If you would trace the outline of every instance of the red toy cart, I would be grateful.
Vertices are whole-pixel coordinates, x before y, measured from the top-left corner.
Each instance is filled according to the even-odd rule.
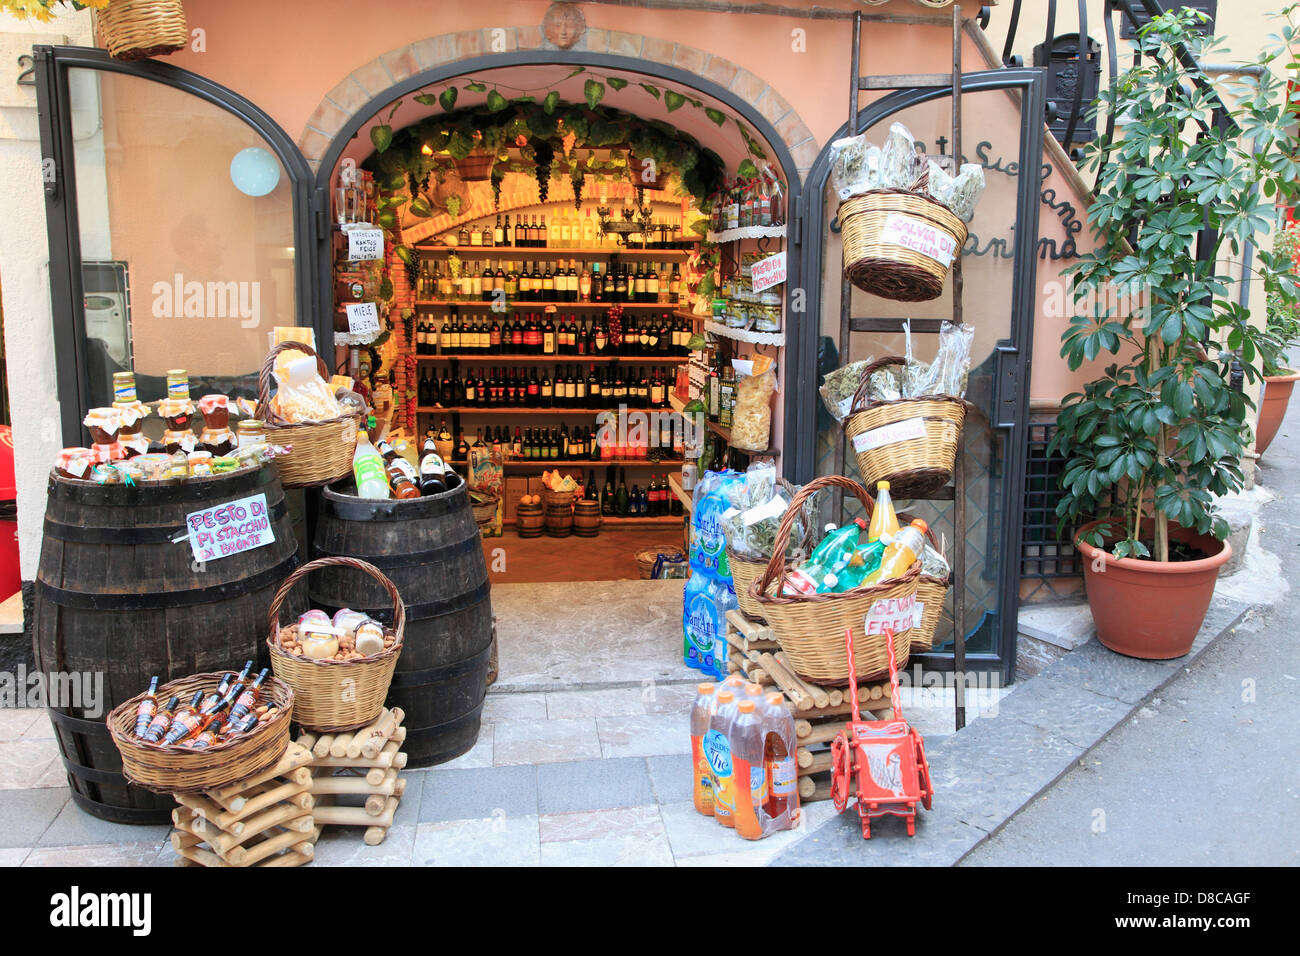
[[[906,819],[908,836],[914,835],[917,803],[930,810],[933,791],[922,736],[902,718],[897,667],[895,662],[892,630],[886,629],[893,719],[885,721],[863,721],[860,717],[853,644],[851,630],[846,630],[846,638],[853,718],[832,741],[832,800],[837,812],[843,812],[848,805],[856,768],[856,798],[864,839],[870,839],[870,820],[888,814]]]

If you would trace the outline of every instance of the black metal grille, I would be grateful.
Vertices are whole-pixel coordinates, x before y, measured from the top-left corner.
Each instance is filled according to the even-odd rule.
[[[1064,469],[1065,459],[1060,455],[1048,456],[1048,445],[1058,426],[1054,422],[1030,423],[1028,446],[1021,548],[1021,577],[1039,579],[1075,576],[1081,573],[1080,558],[1068,538],[1060,539],[1057,532],[1056,506],[1061,497],[1059,478]]]

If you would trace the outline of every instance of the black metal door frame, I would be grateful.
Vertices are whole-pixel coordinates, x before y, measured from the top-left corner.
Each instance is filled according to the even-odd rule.
[[[314,300],[317,244],[313,241],[310,205],[311,168],[290,136],[265,112],[237,93],[197,73],[152,60],[121,61],[96,48],[38,45],[33,48],[50,263],[50,284],[61,431],[65,446],[83,445],[82,413],[89,390],[85,362],[86,348],[80,238],[68,78],[70,69],[87,69],[139,77],[192,94],[235,115],[257,131],[276,154],[286,170],[293,199],[295,260],[296,324],[310,324],[318,309]]]
[[[992,428],[1005,434],[1005,463],[1001,491],[1002,522],[998,576],[999,629],[996,654],[966,654],[966,672],[997,671],[1004,683],[1013,680],[1017,631],[1015,610],[1019,604],[1020,541],[1029,417],[1029,384],[1035,304],[1040,182],[1036,176],[1024,174],[1018,178],[1011,305],[1011,338],[998,341]],[[816,414],[817,357],[820,323],[807,322],[787,327],[787,344],[796,336],[800,368],[787,368],[787,383],[795,382],[808,399],[796,407],[797,421],[786,420],[786,455],[797,464],[790,480],[803,484],[815,476],[817,431]],[[1045,70],[1030,68],[1011,68],[963,74],[961,82],[962,93],[1000,91],[1019,92],[1021,113],[1019,167],[1023,172],[1041,168],[1045,109]],[[847,134],[847,123],[832,135],[804,182],[802,213],[804,217],[801,275],[809,277],[813,315],[820,315],[821,276],[824,265],[823,230],[831,225],[824,195],[832,164],[829,143]],[[899,90],[858,111],[858,128],[865,130],[910,107],[952,96],[949,88]],[[953,671],[952,655],[932,652],[914,656],[929,670]]]

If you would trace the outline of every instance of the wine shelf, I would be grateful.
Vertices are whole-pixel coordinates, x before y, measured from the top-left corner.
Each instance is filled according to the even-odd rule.
[[[566,354],[544,355],[531,354],[517,355],[488,353],[482,354],[416,355],[418,362],[438,363],[453,360],[489,364],[523,364],[540,363],[579,364],[583,363],[602,364],[616,362],[647,365],[678,365],[688,363],[689,357],[666,355],[633,356],[627,355],[578,355]]]
[[[525,415],[594,415],[604,413],[617,414],[619,409],[610,407],[592,408],[506,406],[417,406],[416,411],[420,414],[459,414],[508,415],[514,414]],[[628,406],[627,412],[658,412],[670,414],[674,411],[671,407],[651,408],[639,408]]]
[[[503,257],[516,256],[523,259],[531,259],[535,257],[556,258],[623,255],[653,258],[659,256],[671,258],[687,258],[693,253],[694,249],[669,249],[614,247],[594,247],[572,248],[549,246],[542,247],[486,246],[479,245],[459,246],[434,245],[422,246],[417,243],[416,247],[421,254],[456,254],[465,259],[484,254]]]
[[[606,310],[619,305],[625,309],[651,309],[666,312],[673,312],[677,303],[602,302],[538,301],[518,301],[499,303],[493,300],[471,299],[469,300],[416,300],[415,306],[430,308],[471,307],[493,311],[500,311],[500,307],[523,310],[553,307],[557,309],[596,310]]]
[[[684,464],[684,459],[663,459],[659,461],[652,461],[648,459],[603,459],[597,460],[581,459],[565,460],[510,458],[503,460],[503,468],[535,468],[547,470],[558,468],[579,468],[594,469],[610,466],[633,468],[650,468],[654,469],[679,467]],[[464,460],[452,460],[447,463],[454,466],[465,467],[468,463]]]
[[[682,503],[687,513],[693,512],[693,498],[691,492],[684,491],[681,485],[681,481],[680,474],[670,475],[668,477],[669,484],[673,492]]]
[[[752,226],[723,230],[715,232],[711,230],[706,235],[707,241],[715,244],[748,239],[775,238],[785,238],[787,231],[787,227],[783,224],[774,226]]]

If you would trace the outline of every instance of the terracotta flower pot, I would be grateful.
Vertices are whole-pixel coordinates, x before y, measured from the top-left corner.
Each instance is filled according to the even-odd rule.
[[[1078,538],[1101,523],[1095,521],[1079,529],[1075,545],[1085,558],[1084,578],[1090,608],[1101,644],[1123,655],[1145,659],[1171,659],[1188,654],[1208,609],[1221,568],[1233,554],[1229,543],[1170,523],[1170,539],[1193,546],[1212,556],[1201,560],[1164,562],[1129,558],[1118,559]]]
[[[1300,377],[1300,372],[1292,372],[1286,375],[1264,377],[1265,386],[1262,394],[1257,424],[1255,449],[1257,455],[1262,455],[1276,435],[1285,417],[1294,384]]]
[[[486,181],[490,179],[495,157],[489,154],[475,152],[465,159],[454,161],[460,178],[463,182]]]

